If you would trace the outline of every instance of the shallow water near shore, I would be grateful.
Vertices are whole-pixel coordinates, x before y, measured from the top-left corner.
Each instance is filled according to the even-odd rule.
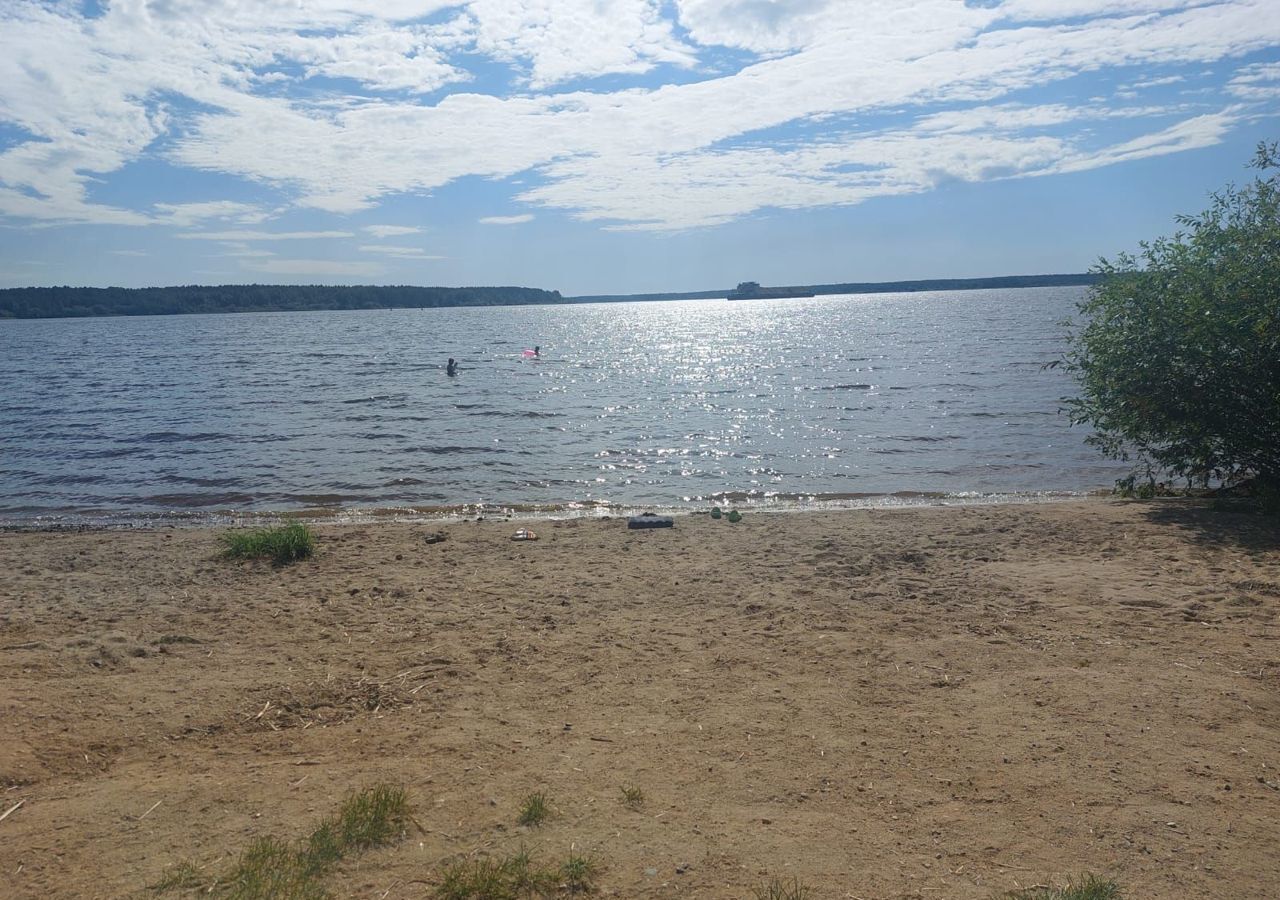
[[[625,513],[634,508],[697,509],[715,502],[779,509],[1050,498],[1108,488],[1121,469],[1084,444],[1085,430],[1070,427],[1059,406],[1073,386],[1063,371],[1043,368],[1064,350],[1062,326],[1084,288],[862,295],[744,302],[712,301],[23,321],[0,324],[0,522],[228,521],[301,510],[314,517],[447,517],[490,513],[571,516]],[[462,365],[456,378],[444,373],[450,356]],[[542,356],[528,360],[522,351],[536,344]]]

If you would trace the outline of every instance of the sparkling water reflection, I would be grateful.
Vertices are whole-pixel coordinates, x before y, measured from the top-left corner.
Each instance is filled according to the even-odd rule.
[[[1080,491],[1109,486],[1118,468],[1099,457],[1058,411],[1071,386],[1063,372],[1042,367],[1062,352],[1062,320],[1082,291],[1056,288],[766,300],[0,322],[0,515],[10,520],[50,513],[102,514],[180,509],[278,510],[305,507],[454,506],[464,504],[697,504],[728,492],[734,499],[934,492]],[[462,365],[456,378],[443,372],[449,356]],[[542,357],[526,361],[521,350],[538,344]]]

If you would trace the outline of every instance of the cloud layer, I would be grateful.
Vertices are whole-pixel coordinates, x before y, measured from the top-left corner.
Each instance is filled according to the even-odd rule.
[[[149,225],[204,229],[184,236],[232,242],[350,236],[344,232],[245,231],[293,210],[310,208],[345,215],[369,209],[396,195],[425,195],[468,177],[523,179],[507,206],[479,219],[491,224],[528,222],[531,208],[549,208],[611,229],[673,230],[716,226],[769,208],[806,209],[930,190],[945,182],[1021,178],[1082,170],[1215,144],[1242,120],[1275,113],[1280,86],[1280,19],[1271,0],[860,0],[469,0],[115,0],[94,16],[65,1],[0,6],[0,218],[13,222]],[[154,197],[104,189],[133,165],[150,161],[231,180],[245,187],[234,196]],[[424,258],[418,248],[363,245],[361,251],[385,257]],[[367,226],[376,240],[415,233],[415,226]],[[272,260],[261,271],[283,271],[292,261]]]

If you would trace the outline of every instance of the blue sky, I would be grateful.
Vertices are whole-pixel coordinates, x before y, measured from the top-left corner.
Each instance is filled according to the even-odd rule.
[[[1280,7],[1275,0],[475,0],[124,0],[120,2],[0,0],[0,286],[228,283],[523,284],[578,294],[714,289],[745,281],[805,283],[1083,271],[1097,259],[1174,229],[1173,215],[1203,209],[1208,192],[1249,177],[1245,165],[1258,141],[1280,139]]]

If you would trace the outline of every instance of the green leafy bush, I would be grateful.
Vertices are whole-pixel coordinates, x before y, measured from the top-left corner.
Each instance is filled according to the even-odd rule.
[[[1156,478],[1171,475],[1201,486],[1249,485],[1265,496],[1280,496],[1280,181],[1277,145],[1260,145],[1252,166],[1263,173],[1244,188],[1231,187],[1213,196],[1211,206],[1200,215],[1178,217],[1179,231],[1172,237],[1141,244],[1140,253],[1102,261],[1095,269],[1103,278],[1079,306],[1083,324],[1072,328],[1070,349],[1063,361],[1079,382],[1081,395],[1067,402],[1073,423],[1093,426],[1091,441],[1112,457],[1135,463],[1130,489],[1143,480],[1154,493]]]

